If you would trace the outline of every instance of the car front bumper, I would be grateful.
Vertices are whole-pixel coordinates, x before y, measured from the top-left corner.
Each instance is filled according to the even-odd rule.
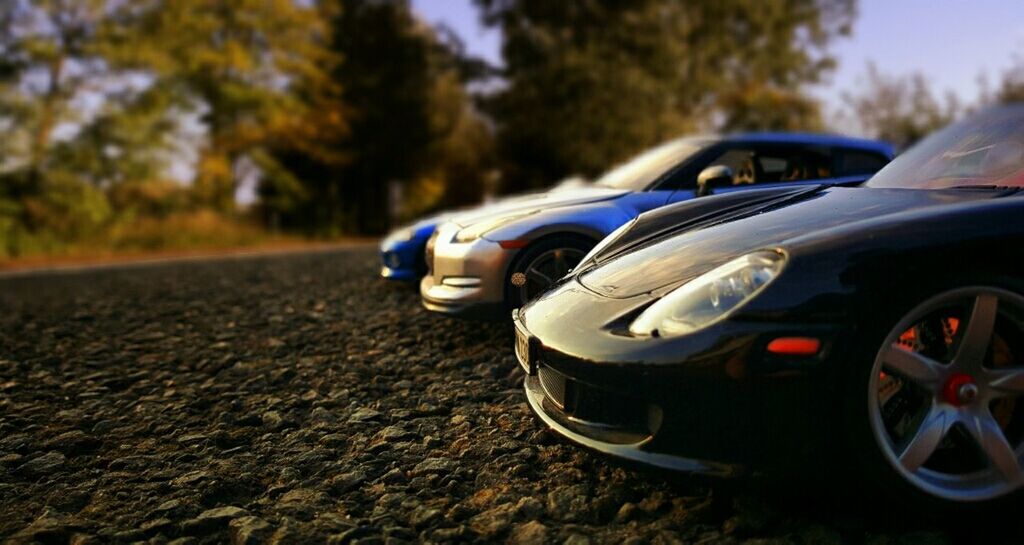
[[[420,283],[421,300],[425,308],[432,311],[467,317],[486,318],[506,318],[504,280],[516,251],[504,249],[497,243],[482,238],[468,243],[451,243],[458,226],[448,225],[439,229],[432,249],[428,252],[429,270]]]
[[[389,280],[404,281],[415,281],[421,278],[427,271],[424,255],[424,251],[427,241],[426,237],[418,237],[409,240],[393,242],[386,242],[380,246],[380,256],[382,264],[380,272],[381,277]]]
[[[794,358],[765,354],[765,346],[771,339],[795,334],[793,325],[749,324],[726,324],[694,335],[692,352],[681,351],[677,364],[656,364],[631,361],[629,355],[609,353],[609,343],[597,343],[601,348],[590,354],[573,348],[572,354],[556,349],[557,340],[527,330],[527,323],[516,314],[517,358],[528,372],[523,385],[530,407],[549,428],[574,443],[618,458],[667,469],[718,475],[732,474],[742,466],[799,466],[812,462],[831,446],[815,440],[829,436],[837,419],[835,356],[840,339],[835,329],[816,324],[803,331],[822,339],[825,347],[818,356]],[[631,341],[622,339],[623,350],[631,349]]]

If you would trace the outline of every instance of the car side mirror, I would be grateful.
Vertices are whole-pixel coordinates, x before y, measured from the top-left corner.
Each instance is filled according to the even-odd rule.
[[[712,194],[714,188],[727,186],[732,184],[733,180],[733,173],[732,169],[725,165],[715,165],[706,168],[700,172],[697,178],[697,196],[703,196]]]

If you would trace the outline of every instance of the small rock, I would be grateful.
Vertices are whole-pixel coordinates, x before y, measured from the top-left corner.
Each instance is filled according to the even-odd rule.
[[[585,486],[581,485],[557,488],[548,494],[547,501],[547,510],[550,516],[556,519],[572,521],[580,519],[587,507],[587,490]]]
[[[590,538],[582,534],[571,534],[564,540],[564,545],[590,545],[591,543]]]
[[[620,523],[628,522],[636,518],[638,510],[636,503],[626,502],[619,509],[615,517],[615,522]]]
[[[0,464],[7,466],[17,466],[24,460],[24,456],[16,453],[11,453],[0,456]]]
[[[180,443],[185,445],[202,443],[208,439],[208,435],[200,433],[196,433],[192,434],[186,434],[178,437],[177,441]]]
[[[516,513],[522,518],[526,520],[533,520],[538,518],[544,513],[544,506],[540,501],[532,497],[525,497],[520,499],[516,506]]]
[[[229,521],[229,533],[232,545],[251,545],[264,542],[271,534],[273,529],[270,524],[258,517],[254,516],[243,516]]]
[[[415,438],[415,434],[399,426],[386,426],[377,436],[382,440],[388,442],[397,442],[406,441]]]
[[[65,456],[58,452],[48,452],[48,453],[30,460],[21,465],[17,470],[20,473],[31,476],[38,476],[50,474],[58,470],[62,467],[66,460]]]
[[[214,478],[210,472],[203,470],[197,470],[185,474],[172,480],[170,484],[181,487],[194,488],[195,485],[201,481]]]
[[[324,494],[316,490],[305,488],[297,488],[286,493],[278,500],[278,504],[318,504],[323,500]]]
[[[25,542],[33,542],[54,543],[66,541],[71,532],[78,528],[69,522],[67,518],[50,509],[46,509],[42,514],[29,525],[12,536],[12,543]]]
[[[355,543],[357,540],[369,537],[375,534],[376,530],[374,527],[368,526],[357,526],[338,534],[333,535],[328,538],[328,543],[333,544],[342,544]]]
[[[348,422],[353,423],[360,423],[378,419],[381,417],[381,413],[372,409],[366,408],[362,408],[357,410],[349,417]]]
[[[172,499],[162,503],[154,509],[152,513],[155,514],[168,512],[176,510],[183,506],[184,504],[181,500],[177,499]]]
[[[461,541],[466,534],[466,528],[460,525],[455,527],[445,528],[440,528],[433,531],[432,535],[435,541],[446,543]]]
[[[70,537],[68,541],[68,545],[93,545],[99,542],[94,536],[82,533],[73,533]]]
[[[96,423],[92,428],[92,433],[96,435],[102,435],[107,433],[120,426],[116,421],[112,420],[103,420]]]
[[[410,518],[410,523],[415,527],[419,528],[427,525],[431,522],[440,518],[442,513],[439,509],[424,507],[426,506],[420,506],[414,510]]]
[[[544,545],[547,541],[547,530],[546,526],[538,521],[531,521],[523,524],[520,524],[513,528],[508,540],[509,543],[520,545]]]
[[[262,414],[262,423],[265,428],[272,431],[276,431],[282,428],[284,424],[284,420],[277,411],[268,411]]]
[[[319,443],[320,443],[326,446],[335,448],[343,446],[347,444],[347,436],[340,434],[329,434],[320,438]]]
[[[205,511],[195,518],[187,521],[183,524],[183,532],[189,535],[194,535],[206,533],[217,528],[225,526],[233,519],[239,518],[248,515],[247,511],[241,508],[234,506],[225,506],[211,509]]]
[[[342,494],[347,492],[357,487],[367,480],[366,474],[359,470],[355,470],[331,478],[328,482],[328,487],[333,493]]]
[[[472,530],[484,538],[491,538],[504,531],[511,525],[515,514],[515,507],[510,503],[504,503],[481,513],[475,516],[469,521],[469,525]]]
[[[411,473],[414,476],[433,474],[442,474],[452,472],[456,466],[451,460],[444,458],[428,458],[416,465]]]
[[[394,468],[385,474],[381,479],[384,483],[389,484],[399,484],[406,483],[408,479],[404,471],[398,468]]]
[[[269,545],[283,545],[295,543],[303,541],[298,523],[291,519],[285,518],[281,526],[274,532],[266,543]]]
[[[61,434],[51,439],[44,444],[45,448],[60,451],[67,455],[74,455],[92,451],[100,445],[99,441],[79,430],[73,430]]]
[[[169,531],[176,525],[169,518],[159,518],[157,519],[151,520],[141,525],[140,529],[143,534],[150,536]]]

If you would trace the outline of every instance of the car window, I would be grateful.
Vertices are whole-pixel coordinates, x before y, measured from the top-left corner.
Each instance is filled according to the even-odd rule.
[[[860,150],[845,149],[838,152],[837,176],[841,176],[868,175],[873,174],[883,168],[889,161],[888,157],[872,152]]]
[[[899,156],[869,180],[866,186],[878,188],[937,189],[970,186],[995,186],[1024,187],[1024,105],[1017,104],[991,108],[932,134]]]
[[[682,139],[666,143],[644,152],[627,162],[615,167],[600,177],[594,183],[599,186],[636,191],[641,191],[675,167],[689,158],[702,149],[704,142],[692,139]]]
[[[745,146],[727,150],[709,163],[708,167],[721,165],[729,167],[733,173],[733,185],[738,186],[765,183],[774,183],[823,179],[832,177],[831,157],[827,151],[811,147],[799,146]]]

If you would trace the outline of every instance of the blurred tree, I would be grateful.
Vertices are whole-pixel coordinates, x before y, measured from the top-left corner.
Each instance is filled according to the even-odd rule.
[[[989,92],[983,89],[981,103],[1001,103],[1024,102],[1024,55],[1019,54],[1014,56],[1014,63],[1010,68],[1003,72],[998,86],[994,93]]]
[[[560,2],[537,0],[475,0],[487,23],[503,29],[506,85],[486,98],[487,110],[497,122],[499,150],[506,167],[507,190],[543,185],[573,172],[591,176],[643,149],[682,133],[702,128],[745,129],[783,129],[816,128],[820,123],[817,104],[802,91],[806,84],[816,82],[833,64],[825,49],[834,36],[847,32],[854,13],[854,0],[724,0],[713,2],[686,2],[679,0],[568,0]]]
[[[854,93],[844,93],[843,98],[851,122],[859,125],[869,136],[890,142],[900,150],[905,149],[923,137],[953,121],[963,111],[959,101],[952,92],[940,99],[932,93],[930,84],[922,74],[916,73],[905,76],[891,76],[881,73],[874,64],[868,64],[862,89]]]
[[[323,81],[336,61],[326,47],[326,30],[315,6],[295,0],[139,0],[123,3],[117,14],[125,23],[112,28],[108,57],[121,66],[146,70],[155,77],[154,86],[176,97],[178,108],[199,112],[208,136],[201,147],[194,187],[201,201],[221,210],[232,210],[238,180],[235,172],[240,160],[283,133],[294,132],[298,121],[310,119],[312,103],[301,101],[291,89],[295,81]],[[320,129],[334,124],[341,131],[345,121],[337,111],[317,111]]]
[[[444,36],[415,19],[406,0],[336,0],[322,4],[329,16],[333,52],[343,61],[332,69],[333,80],[341,84],[341,94],[333,97],[334,106],[349,112],[350,132],[322,142],[343,153],[332,160],[293,146],[288,141],[277,142],[273,156],[283,169],[263,168],[260,197],[271,223],[329,234],[339,232],[380,233],[389,227],[390,188],[397,183],[416,199],[409,213],[421,212],[446,199],[451,202],[466,198],[467,188],[479,188],[482,159],[489,133],[471,107],[462,85],[464,72],[479,70],[479,65],[460,57],[457,45],[443,40]],[[309,84],[299,86],[300,95],[317,86]]]
[[[0,129],[4,130],[3,142],[0,146],[0,254],[16,253],[31,239],[39,241],[38,233],[49,230],[55,238],[66,238],[94,228],[109,215],[109,207],[101,191],[86,184],[76,171],[54,172],[59,162],[55,149],[74,136],[72,129],[57,138],[58,131],[85,122],[82,105],[97,82],[109,75],[98,49],[98,36],[107,8],[106,0],[9,0],[0,4]]]
[[[0,63],[0,101],[3,105],[0,112],[12,117],[13,141],[20,146],[28,184],[39,184],[55,129],[61,124],[75,121],[75,110],[70,104],[104,67],[96,49],[96,35],[106,9],[106,0],[11,0],[0,4],[0,49],[3,59]]]

